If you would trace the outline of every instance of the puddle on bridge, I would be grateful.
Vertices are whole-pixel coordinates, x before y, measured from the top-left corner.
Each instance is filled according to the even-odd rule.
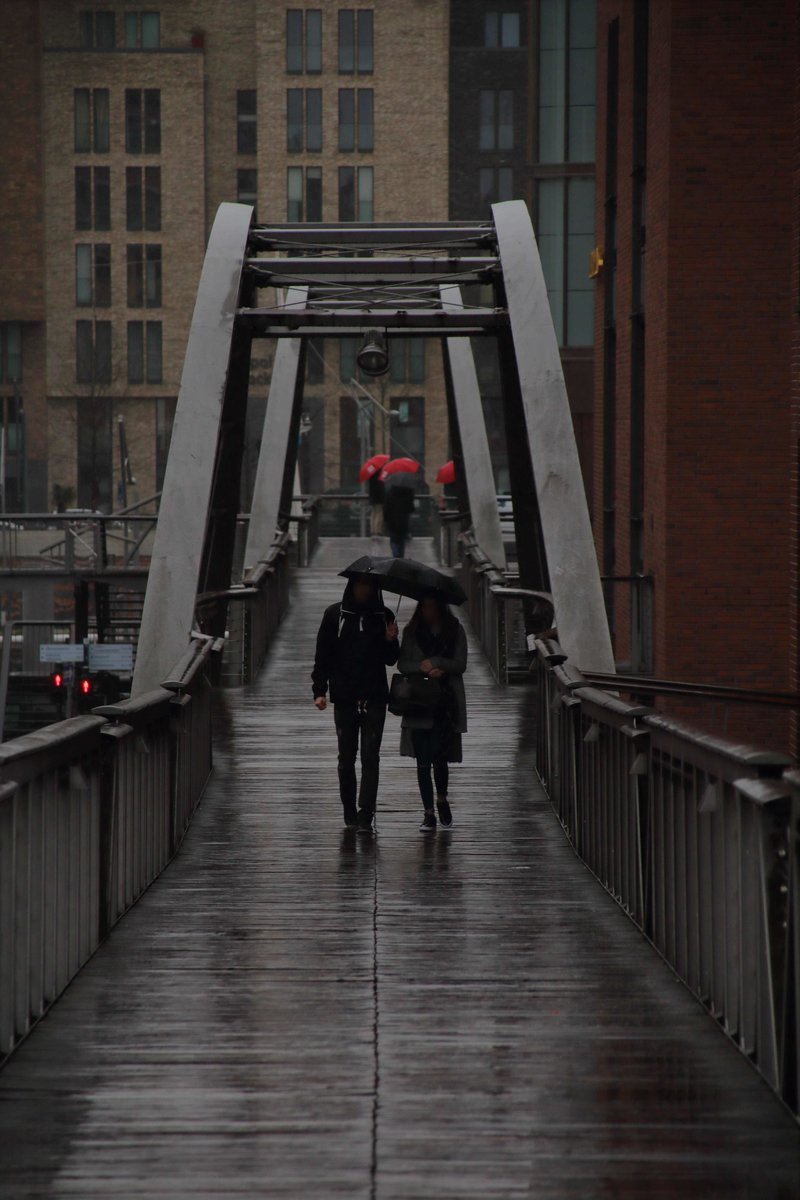
[[[524,689],[500,690],[473,644],[467,680],[471,719],[463,766],[454,771],[455,829],[428,839],[419,835],[413,764],[397,757],[398,724],[387,725],[377,837],[369,840],[342,833],[335,784],[335,742],[331,716],[312,709],[308,674],[319,613],[341,587],[327,565],[356,556],[360,543],[326,544],[314,568],[300,575],[289,616],[259,683],[220,698],[216,773],[180,856],[113,935],[0,1077],[0,1195],[6,1200],[103,1196],[158,1198],[284,1197],[289,1200],[534,1197],[538,1200],[796,1199],[800,1192],[800,1131],[571,853],[533,774],[529,737],[532,697]]]

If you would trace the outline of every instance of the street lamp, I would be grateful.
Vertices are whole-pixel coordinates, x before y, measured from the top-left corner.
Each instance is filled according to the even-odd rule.
[[[366,332],[364,341],[356,356],[359,368],[366,374],[373,377],[385,374],[389,368],[389,358],[386,335],[377,329],[371,329]]]

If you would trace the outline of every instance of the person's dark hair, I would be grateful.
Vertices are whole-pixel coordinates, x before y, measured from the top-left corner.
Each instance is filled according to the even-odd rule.
[[[423,649],[428,627],[422,615],[422,604],[425,599],[431,598],[436,602],[439,610],[441,635],[442,641],[449,657],[455,649],[455,643],[459,626],[459,622],[440,593],[432,591],[421,598],[418,602],[407,627],[407,631],[416,639]]]

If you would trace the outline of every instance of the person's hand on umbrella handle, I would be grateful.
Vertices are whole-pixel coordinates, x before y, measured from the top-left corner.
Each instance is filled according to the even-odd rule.
[[[314,704],[319,711],[324,711],[327,707],[327,698],[323,695],[314,698]]]
[[[393,622],[386,625],[385,636],[387,641],[392,641],[396,639],[398,635],[398,628],[397,623]]]
[[[420,664],[420,671],[425,674],[430,674],[433,669],[433,665],[430,660],[431,659],[425,658]]]
[[[439,678],[444,676],[445,672],[440,668],[432,668],[428,673],[430,678]]]

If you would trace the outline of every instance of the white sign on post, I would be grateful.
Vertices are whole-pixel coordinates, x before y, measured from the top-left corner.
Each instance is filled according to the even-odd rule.
[[[43,663],[53,663],[84,662],[84,643],[41,643],[39,649],[39,661]]]
[[[115,672],[130,672],[133,668],[133,644],[127,643],[90,643],[88,647],[88,666],[90,671],[98,671],[103,670]]]

